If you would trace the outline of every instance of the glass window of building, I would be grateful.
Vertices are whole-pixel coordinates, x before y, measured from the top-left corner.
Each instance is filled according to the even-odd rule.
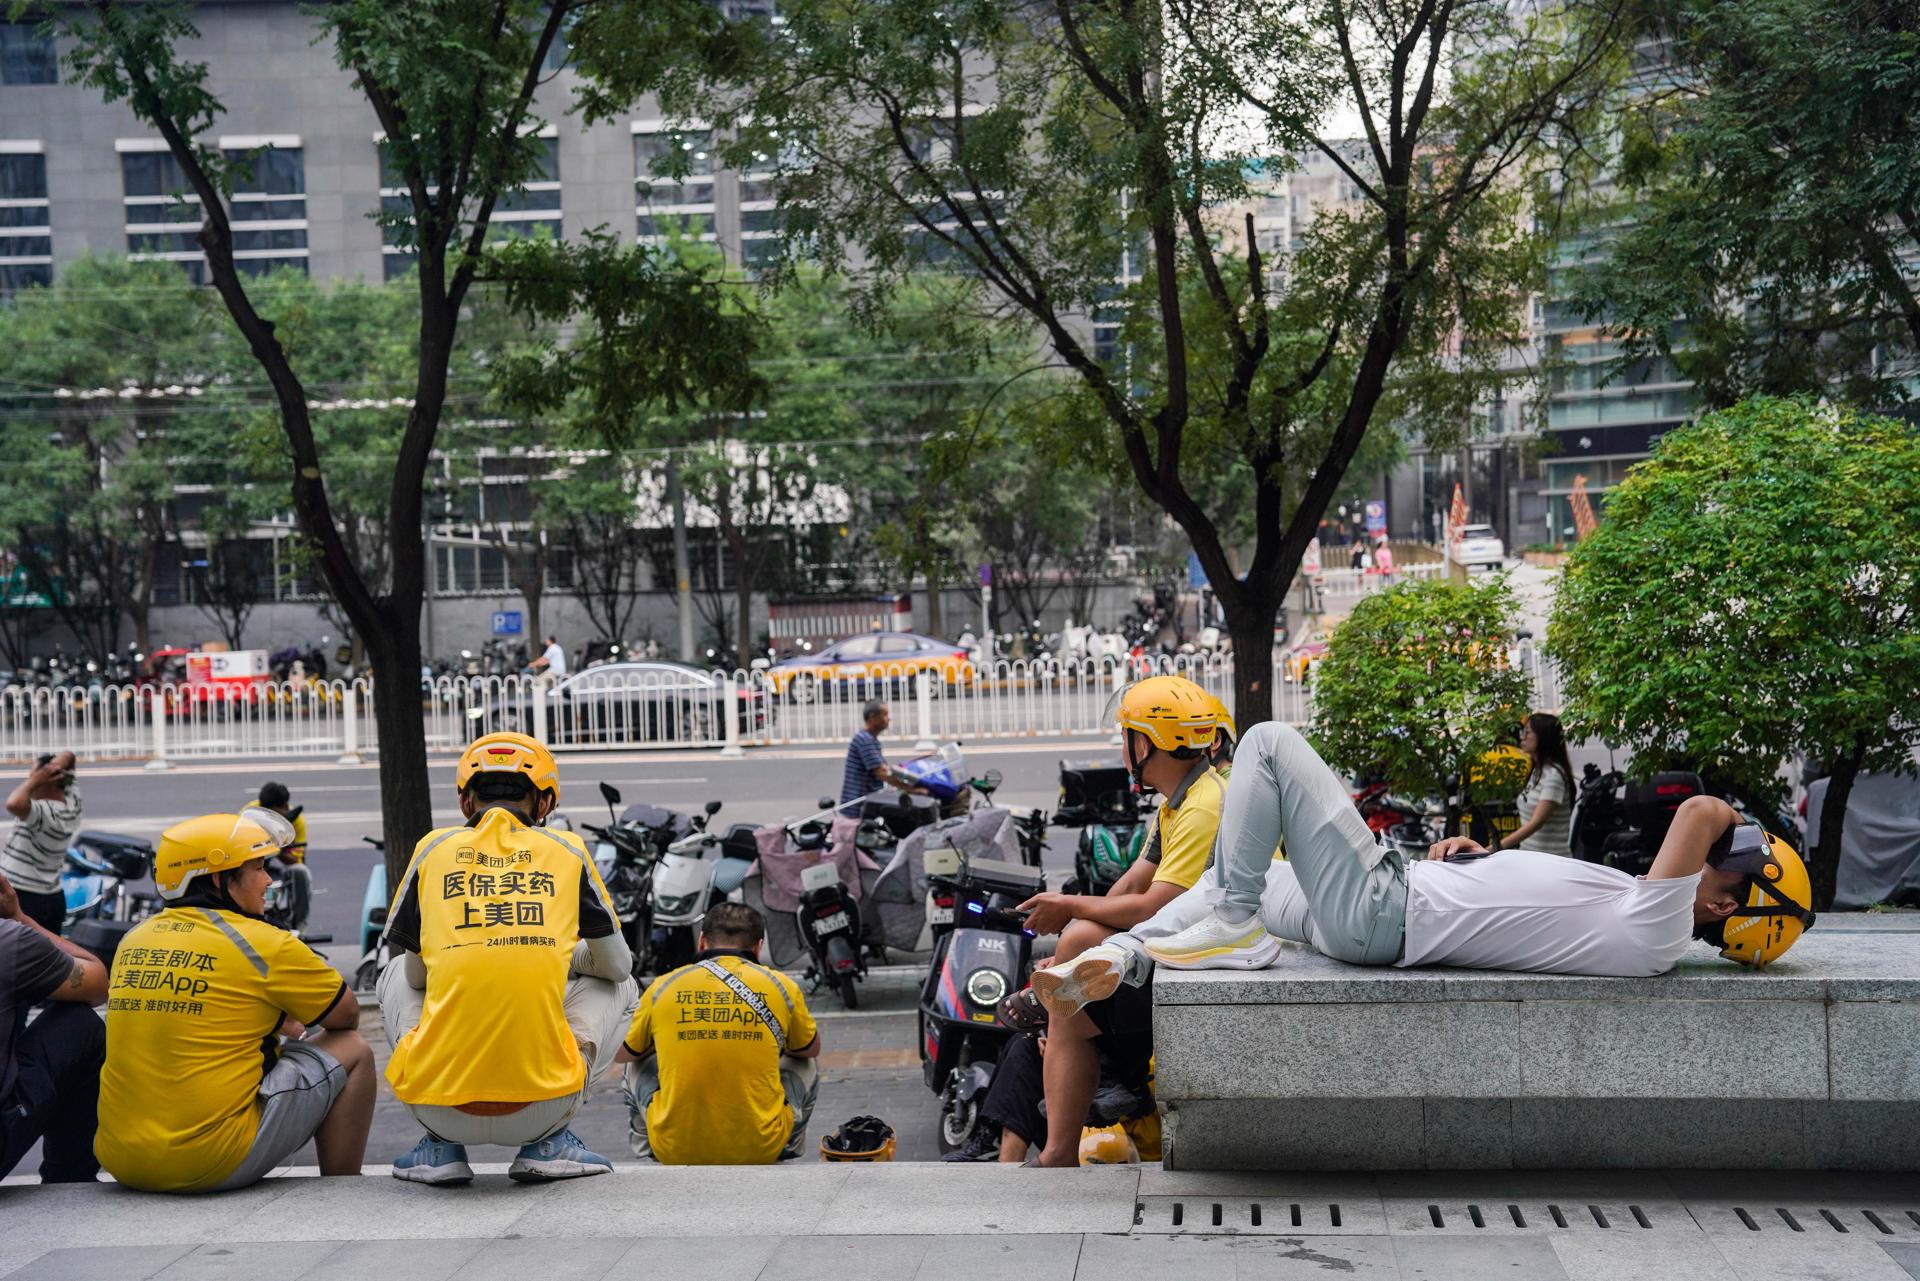
[[[39,32],[39,24],[27,22],[0,22],[0,83],[8,86],[29,85],[50,85],[58,83],[57,59],[53,41]]]
[[[232,166],[232,189],[228,202],[237,269],[255,276],[282,267],[308,272],[308,225],[304,173],[304,154],[299,137],[229,137],[220,139],[222,151]],[[198,284],[207,281],[205,259],[197,237],[202,218],[200,200],[174,156],[157,139],[119,141],[123,178],[127,244],[131,257],[178,262]]]
[[[715,241],[714,157],[710,132],[703,130],[676,130],[642,122],[634,124],[634,141],[637,237],[644,243],[660,244],[675,232],[687,239],[709,242]]]
[[[0,141],[0,293],[51,283],[52,267],[49,206],[45,158],[39,142]]]
[[[489,238],[496,241],[512,237],[546,235],[558,240],[562,235],[562,192],[556,131],[549,126],[535,141],[539,147],[536,176],[519,189],[503,194],[496,203],[489,227]]]
[[[548,235],[557,239],[563,234],[562,204],[557,131],[549,125],[535,140],[539,148],[534,177],[516,191],[504,194],[496,202],[489,224],[489,238],[497,241],[515,236]],[[394,164],[390,146],[383,137],[375,137],[380,167],[384,279],[391,280],[410,271],[418,260],[412,233],[413,201],[405,181]],[[429,187],[429,194],[436,194],[438,189]]]

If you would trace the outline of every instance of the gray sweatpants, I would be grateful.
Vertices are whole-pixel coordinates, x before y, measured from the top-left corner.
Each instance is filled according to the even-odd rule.
[[[548,1137],[566,1125],[581,1108],[595,1080],[612,1066],[630,1026],[640,994],[637,982],[630,977],[618,983],[576,974],[568,978],[564,1000],[565,1017],[587,1067],[586,1080],[578,1093],[532,1102],[514,1112],[493,1116],[478,1115],[439,1105],[406,1105],[426,1129],[445,1141],[462,1144],[520,1146]],[[377,981],[384,1027],[390,1048],[420,1022],[426,993],[411,986],[405,976],[405,956],[396,954]]]
[[[1403,954],[1407,873],[1398,853],[1377,841],[1359,814],[1345,786],[1294,728],[1268,721],[1250,729],[1237,747],[1210,870],[1201,881],[1149,920],[1110,940],[1131,952],[1127,982],[1143,983],[1152,966],[1140,944],[1184,930],[1221,902],[1258,913],[1270,934],[1310,945],[1329,957],[1358,964],[1391,965]],[[1273,850],[1284,843],[1286,862],[1274,861]]]

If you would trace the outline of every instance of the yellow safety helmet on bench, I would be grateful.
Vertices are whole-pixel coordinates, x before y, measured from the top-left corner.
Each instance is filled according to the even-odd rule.
[[[238,869],[244,863],[277,855],[281,849],[263,826],[248,818],[234,813],[207,814],[175,825],[163,831],[154,860],[153,877],[160,896],[169,903],[182,897],[195,876]]]
[[[1788,950],[1814,923],[1810,874],[1799,854],[1786,842],[1753,823],[1743,823],[1731,828],[1727,849],[1710,851],[1708,864],[1721,871],[1745,874],[1744,901],[1721,925],[1721,956],[1751,968],[1763,968]]]
[[[536,794],[550,790],[557,805],[560,793],[557,764],[547,746],[527,735],[505,731],[487,734],[471,742],[461,756],[456,769],[456,788],[464,793],[475,776],[484,773],[508,773],[526,777]]]
[[[1220,702],[1192,680],[1177,676],[1156,676],[1137,682],[1124,690],[1118,704],[1117,723],[1121,729],[1141,732],[1156,747],[1169,753],[1187,749],[1202,753],[1213,747],[1218,731]]]

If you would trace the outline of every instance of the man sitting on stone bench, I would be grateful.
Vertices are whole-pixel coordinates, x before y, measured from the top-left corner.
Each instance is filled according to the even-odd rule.
[[[1407,865],[1368,830],[1341,781],[1293,728],[1270,722],[1252,728],[1238,747],[1210,875],[1147,922],[1033,978],[1033,987],[1050,1012],[1057,1037],[1086,1003],[1109,997],[1121,983],[1143,984],[1155,963],[1183,969],[1260,969],[1278,957],[1280,939],[1304,943],[1337,960],[1372,966],[1448,965],[1484,969],[1628,977],[1655,976],[1670,970],[1696,938],[1711,941],[1730,960],[1758,968],[1784,953],[1812,922],[1809,874],[1796,853],[1713,797],[1695,797],[1682,804],[1647,876],[1639,879],[1609,867],[1519,850],[1495,854],[1462,837],[1440,842],[1427,860]],[[1283,839],[1291,861],[1273,862],[1273,847]]]

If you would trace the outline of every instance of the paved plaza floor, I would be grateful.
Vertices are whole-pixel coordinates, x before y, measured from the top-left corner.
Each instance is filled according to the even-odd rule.
[[[281,1176],[239,1193],[193,1198],[151,1197],[112,1186],[0,1188],[0,1277],[37,1281],[209,1281],[246,1277],[408,1281],[684,1276],[706,1281],[926,1281],[1000,1276],[1028,1281],[1158,1281],[1348,1277],[1437,1281],[1699,1281],[1721,1277],[1750,1281],[1901,1281],[1920,1276],[1920,1178],[1810,1174],[1771,1176],[1691,1172],[1501,1173],[1368,1175],[1183,1174],[1119,1166],[1053,1172],[1015,1167],[918,1165],[838,1166],[806,1163],[774,1169],[623,1167],[612,1175],[561,1185],[517,1187],[491,1166],[467,1189],[433,1189],[394,1182],[375,1166],[360,1180]]]

